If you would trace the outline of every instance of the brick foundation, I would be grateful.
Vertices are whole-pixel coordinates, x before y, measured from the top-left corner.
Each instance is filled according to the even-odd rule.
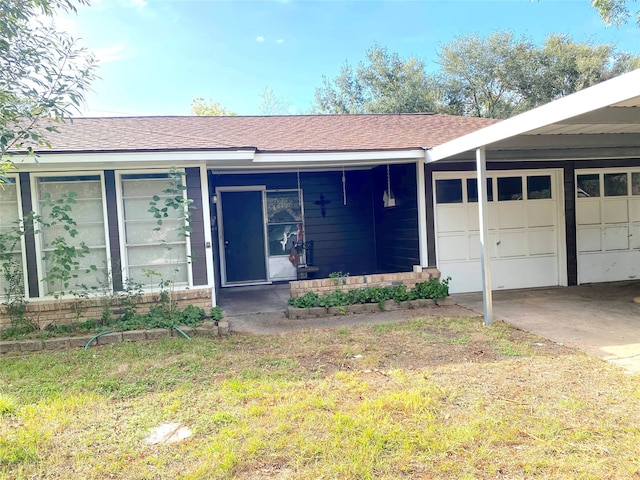
[[[109,308],[115,315],[122,309],[119,297],[107,298],[98,296],[80,300],[70,299],[53,300],[55,299],[32,300],[28,304],[25,316],[37,324],[41,329],[52,323],[59,325],[83,321],[92,318],[100,318],[108,301],[113,301]],[[211,290],[207,288],[188,289],[173,292],[173,298],[181,309],[191,305],[202,308],[208,313],[211,306]],[[143,313],[147,312],[149,308],[160,302],[159,293],[148,293],[142,295],[138,303],[138,312]],[[0,306],[0,329],[10,327],[10,319],[4,306]]]
[[[346,291],[361,288],[394,286],[401,285],[405,285],[409,289],[413,288],[416,283],[425,282],[433,278],[440,278],[440,273],[438,269],[434,268],[426,268],[419,272],[406,272],[379,274],[352,276],[340,278],[320,279],[295,281],[289,282],[290,288],[290,297],[296,298],[304,295],[309,292],[314,292],[320,295],[332,293],[337,290],[341,290]]]

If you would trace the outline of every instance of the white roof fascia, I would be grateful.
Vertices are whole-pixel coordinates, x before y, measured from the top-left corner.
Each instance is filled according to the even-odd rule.
[[[252,150],[233,150],[231,151],[193,152],[122,152],[80,153],[53,153],[39,152],[36,156],[22,155],[12,155],[12,160],[17,164],[37,164],[41,163],[52,164],[101,163],[105,162],[126,163],[164,162],[168,163],[175,162],[183,163],[188,162],[217,161],[227,161],[231,160],[242,161],[252,161],[256,153]]]
[[[609,80],[577,92],[526,112],[437,146],[427,151],[426,158],[427,163],[436,161],[469,151],[522,134],[587,113],[616,104],[640,95],[640,68]]]
[[[369,163],[373,164],[388,163],[395,163],[413,161],[420,159],[424,159],[424,149],[386,151],[339,152],[294,153],[257,153],[252,164],[279,164],[295,166],[297,163],[301,166],[318,163],[325,164],[338,164],[349,163],[364,164]]]

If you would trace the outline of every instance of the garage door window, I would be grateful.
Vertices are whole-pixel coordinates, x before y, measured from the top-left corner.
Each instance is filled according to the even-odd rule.
[[[449,203],[463,203],[462,186],[462,179],[447,179],[445,180],[436,180],[436,202],[440,204]]]
[[[522,177],[500,177],[497,179],[498,185],[498,201],[505,201],[522,200],[523,198]]]
[[[551,187],[551,178],[548,174],[543,176],[527,176],[527,199],[548,199],[552,198]]]
[[[600,197],[600,178],[599,174],[586,174],[582,175],[577,175],[577,195],[579,198],[596,197]]]
[[[478,199],[477,180],[471,178],[467,180],[467,199],[469,203],[477,203]],[[488,201],[493,201],[493,184],[491,178],[487,178],[487,195]]]
[[[632,195],[640,195],[640,173],[636,172],[632,173]]]
[[[628,194],[627,185],[627,173],[614,173],[610,174],[604,174],[604,190],[605,196],[625,196]]]

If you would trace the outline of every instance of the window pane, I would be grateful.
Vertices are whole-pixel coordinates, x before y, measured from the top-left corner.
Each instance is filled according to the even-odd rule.
[[[294,243],[298,240],[298,233],[299,223],[292,223],[288,224],[268,225],[269,247],[269,255],[272,256],[289,255]]]
[[[276,223],[297,222],[301,221],[302,217],[299,199],[299,195],[297,191],[288,191],[286,192],[267,192],[267,213],[268,223]]]
[[[106,251],[106,242],[104,226],[102,194],[102,182],[98,176],[60,176],[38,178],[38,191],[40,212],[45,222],[50,220],[51,206],[45,199],[48,194],[53,203],[64,196],[73,193],[74,203],[65,203],[71,209],[66,212],[77,224],[70,227],[79,233],[72,238],[65,229],[65,222],[60,222],[50,227],[42,228],[40,238],[44,260],[44,268],[47,275],[54,266],[63,267],[55,264],[53,244],[58,237],[64,238],[67,245],[77,247],[83,243],[89,248],[89,252],[80,258],[75,258],[80,267],[72,267],[70,283],[66,288],[59,279],[45,283],[44,292],[50,294],[61,291],[95,288],[105,283]]]
[[[15,184],[4,183],[0,189],[0,235],[7,235],[0,240],[0,265],[5,272],[15,276],[21,289],[23,285],[22,271],[21,236],[16,234],[17,223],[19,216],[17,193],[17,189]],[[4,275],[0,275],[0,293],[3,299],[9,284],[6,280]]]
[[[523,194],[522,185],[522,177],[502,177],[497,179],[498,185],[498,201],[502,201],[523,200],[522,192]]]
[[[627,173],[617,173],[615,174],[604,174],[604,190],[605,196],[625,196],[628,194],[627,185]]]
[[[467,194],[468,202],[472,203],[478,201],[477,183],[477,179],[467,179]],[[493,183],[491,178],[487,178],[487,191],[488,201],[493,201]]]
[[[577,175],[577,194],[578,198],[596,197],[600,197],[600,179],[599,174],[587,174],[583,175]]]
[[[640,173],[636,172],[635,172],[633,173],[632,174],[632,194],[635,195],[640,195]]]
[[[436,202],[441,204],[445,203],[462,203],[462,179],[450,179],[448,180],[436,180]]]
[[[551,178],[548,174],[544,176],[527,176],[527,199],[548,199],[552,198],[551,187]]]
[[[148,287],[156,287],[161,280],[183,285],[188,284],[188,262],[185,233],[182,228],[181,212],[169,206],[167,210],[167,217],[163,217],[160,226],[149,209],[154,196],[159,196],[155,208],[161,209],[165,208],[165,199],[173,197],[162,191],[176,188],[175,182],[165,174],[127,174],[122,176],[122,196],[126,255],[127,261],[127,277]]]

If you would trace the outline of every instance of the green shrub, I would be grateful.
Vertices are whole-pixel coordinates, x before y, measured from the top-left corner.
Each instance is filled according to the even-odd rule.
[[[447,297],[449,294],[449,287],[448,285],[451,279],[449,276],[441,281],[440,279],[434,278],[426,282],[417,283],[414,289],[417,298],[424,299],[439,299]]]
[[[213,321],[218,321],[222,320],[223,316],[223,311],[222,307],[218,306],[211,308],[210,312],[210,316]]]
[[[369,287],[345,291],[337,290],[329,294],[319,295],[314,292],[309,292],[300,297],[288,299],[288,304],[293,307],[300,308],[325,307],[335,307],[355,304],[376,303],[383,309],[384,301],[393,300],[398,303],[404,301],[419,299],[438,299],[448,297],[450,276],[443,280],[435,279],[420,283],[410,290],[404,285],[400,285],[393,287]]]

